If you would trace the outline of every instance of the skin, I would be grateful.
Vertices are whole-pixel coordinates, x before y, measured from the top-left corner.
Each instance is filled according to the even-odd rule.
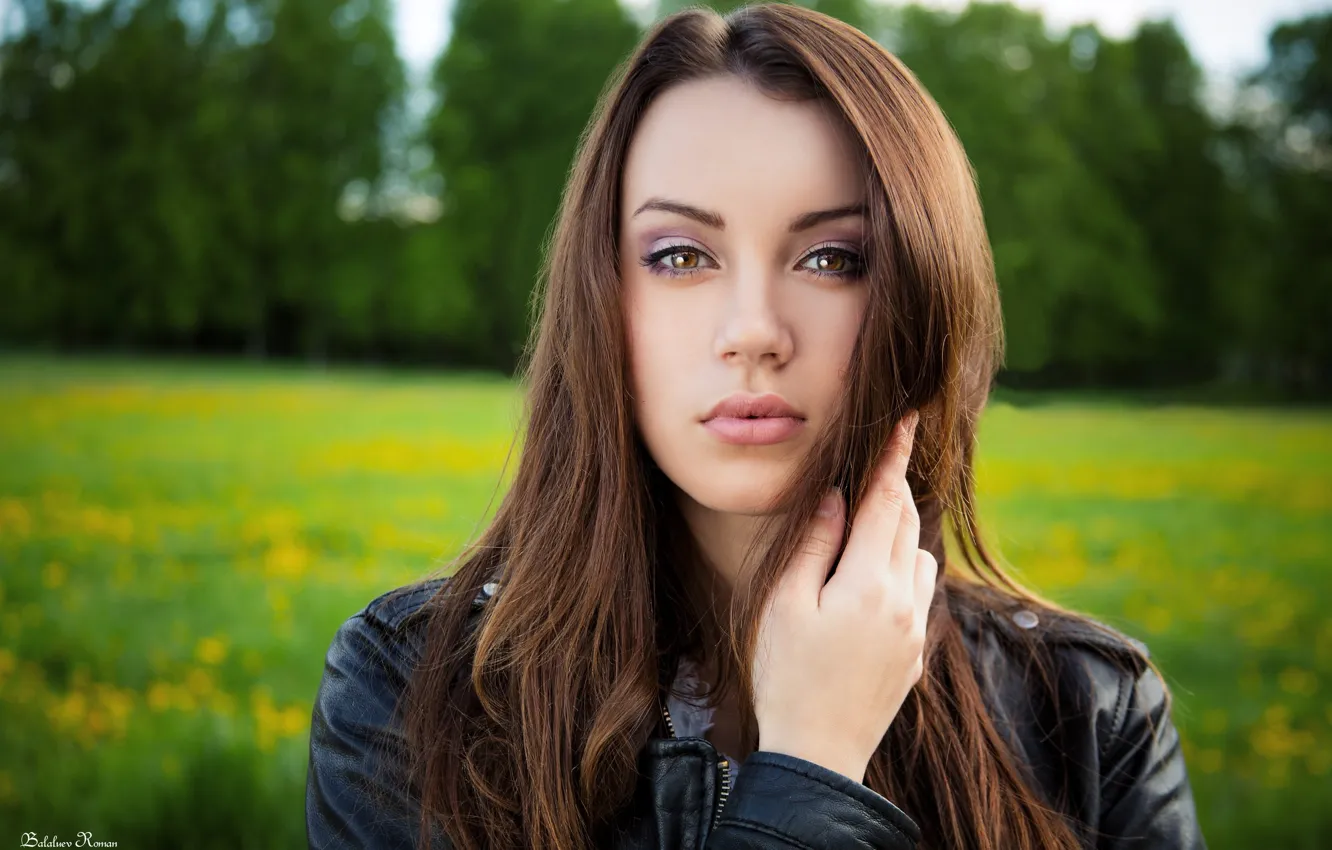
[[[631,143],[623,172],[620,265],[636,419],[648,452],[675,486],[682,512],[712,571],[698,579],[721,601],[737,581],[758,522],[835,407],[868,299],[868,285],[861,271],[865,222],[861,213],[833,215],[794,233],[792,223],[809,213],[864,205],[866,177],[856,143],[823,104],[778,102],[738,77],[724,76],[677,85],[649,106]],[[904,478],[911,437],[900,426],[880,468],[878,481],[851,524],[849,543],[833,577],[823,584],[847,526],[837,497],[835,515],[811,522],[803,549],[786,569],[761,627],[754,679],[761,749],[803,757],[861,781],[870,757],[920,673],[925,617],[936,571],[932,555],[918,548],[920,522]],[[734,392],[778,393],[805,418],[805,427],[785,442],[764,446],[724,444],[700,423],[714,404]],[[738,706],[721,705],[710,738],[725,751],[744,757],[736,738]],[[673,204],[691,207],[721,219],[703,223]]]

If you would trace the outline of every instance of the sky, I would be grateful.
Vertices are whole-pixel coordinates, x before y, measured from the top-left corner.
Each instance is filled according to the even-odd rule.
[[[1042,12],[1046,22],[1059,31],[1079,22],[1094,22],[1102,32],[1113,37],[1125,37],[1143,20],[1171,16],[1191,47],[1194,56],[1214,81],[1230,81],[1264,63],[1267,35],[1275,23],[1332,8],[1332,0],[1015,0],[1015,6]],[[425,73],[448,37],[451,0],[396,0],[395,25],[403,58],[417,75]],[[966,5],[966,0],[925,0],[923,5],[957,9]],[[626,6],[645,15],[652,6],[652,0],[622,0]]]

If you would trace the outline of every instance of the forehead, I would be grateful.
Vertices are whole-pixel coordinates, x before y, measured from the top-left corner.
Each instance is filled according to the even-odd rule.
[[[738,77],[727,76],[687,82],[670,88],[654,100],[640,121],[625,161],[622,213],[627,217],[648,197],[663,196],[720,211],[729,224],[733,216],[771,213],[785,224],[792,212],[863,201],[864,173],[858,144],[827,105],[815,101],[789,102],[776,100]]]

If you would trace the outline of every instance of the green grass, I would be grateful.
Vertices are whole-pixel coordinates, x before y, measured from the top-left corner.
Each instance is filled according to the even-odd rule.
[[[309,712],[327,644],[338,624],[376,594],[421,575],[456,552],[493,513],[521,401],[513,384],[492,378],[354,369],[320,371],[241,364],[6,358],[0,366],[0,834],[74,835],[81,830],[126,847],[303,847],[303,800]],[[1332,414],[1314,411],[1184,408],[1047,399],[1037,407],[992,404],[982,423],[979,476],[983,521],[1007,562],[1034,588],[1144,639],[1168,676],[1209,846],[1217,849],[1332,847],[1332,619],[1326,615],[1332,584]]]

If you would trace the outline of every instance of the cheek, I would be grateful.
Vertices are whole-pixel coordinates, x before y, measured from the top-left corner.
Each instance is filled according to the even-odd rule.
[[[654,410],[658,410],[670,403],[672,391],[678,390],[683,361],[688,344],[665,307],[637,291],[631,284],[626,290],[626,331],[634,405],[640,420],[651,418]]]
[[[650,295],[631,300],[628,330],[634,423],[647,451],[670,479],[687,491],[700,485],[692,479],[699,471],[698,453],[710,449],[695,421],[710,401],[705,379],[709,372],[708,326],[698,318],[704,314],[701,305],[684,298],[654,298]]]
[[[679,365],[698,350],[706,332],[699,318],[708,314],[708,306],[698,300],[669,293],[653,292],[650,285],[642,281],[630,281],[625,290],[625,318],[630,354],[636,372],[679,371]]]
[[[860,317],[856,315],[846,322],[841,328],[832,346],[832,353],[839,378],[845,378],[849,372],[851,363],[851,358],[856,345],[860,328]]]
[[[818,361],[817,372],[834,379],[820,382],[829,395],[836,395],[839,385],[849,374],[852,355],[857,343],[865,310],[868,303],[868,291],[862,289],[852,297],[836,302],[823,305],[825,309],[817,312],[811,309],[807,315],[819,317],[806,326],[805,337],[809,351]]]

